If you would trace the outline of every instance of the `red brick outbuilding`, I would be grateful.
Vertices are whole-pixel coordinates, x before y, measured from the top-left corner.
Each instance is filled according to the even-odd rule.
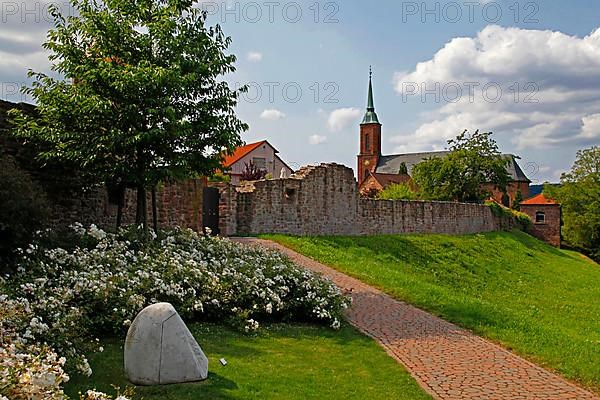
[[[537,238],[560,248],[561,242],[561,207],[559,203],[547,197],[543,194],[539,194],[520,203],[520,211],[529,215],[533,223],[530,233]]]

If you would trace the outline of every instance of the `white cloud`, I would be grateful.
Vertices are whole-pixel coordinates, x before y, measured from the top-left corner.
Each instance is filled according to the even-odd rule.
[[[337,109],[331,112],[328,118],[328,128],[333,132],[338,132],[342,130],[347,127],[350,123],[354,121],[360,116],[361,112],[358,108],[342,108],[341,109]]]
[[[249,52],[247,55],[247,60],[251,62],[258,62],[262,61],[263,57],[263,54],[259,52]]]
[[[595,139],[600,142],[600,114],[593,114],[582,118],[583,124],[581,130],[581,136],[586,138]]]
[[[312,145],[318,145],[323,143],[326,142],[327,138],[326,136],[323,136],[316,134],[309,137],[309,143]]]
[[[465,37],[452,39],[429,60],[418,64],[412,72],[397,72],[394,76],[394,89],[403,96],[403,101],[438,102],[439,106],[433,112],[429,112],[414,133],[399,136],[392,141],[402,145],[396,150],[403,151],[410,147],[433,148],[443,146],[446,140],[466,129],[491,131],[510,136],[510,140],[518,149],[561,146],[565,144],[586,145],[600,141],[600,29],[583,38],[567,35],[560,32],[501,27],[493,25],[485,28],[473,38]],[[501,89],[501,96],[493,102],[497,88]],[[487,92],[482,89],[489,84]]]
[[[282,112],[276,109],[266,109],[261,113],[260,118],[262,119],[269,120],[273,121],[282,119],[286,117],[286,115]]]

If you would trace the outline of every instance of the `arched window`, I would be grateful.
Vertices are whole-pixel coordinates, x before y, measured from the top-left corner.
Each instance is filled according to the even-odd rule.
[[[367,133],[365,136],[365,149],[368,151],[370,151],[371,147],[370,139],[370,135]]]
[[[539,212],[536,212],[535,222],[541,224],[545,223],[545,213],[543,212],[537,211]]]

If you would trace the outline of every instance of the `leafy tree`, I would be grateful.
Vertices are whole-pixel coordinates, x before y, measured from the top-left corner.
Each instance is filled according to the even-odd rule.
[[[506,188],[511,179],[506,169],[509,161],[499,152],[497,144],[491,137],[491,132],[486,133],[478,131],[471,135],[466,130],[455,139],[448,141],[450,153],[443,157],[431,158],[413,166],[413,178],[424,198],[435,200],[480,202],[491,195],[485,187],[491,185],[506,193]]]
[[[137,188],[137,223],[147,224],[146,192],[164,181],[183,179],[200,174],[211,175],[220,165],[224,154],[230,153],[241,144],[240,133],[247,129],[247,125],[238,120],[234,112],[240,92],[231,89],[220,77],[234,71],[235,56],[224,54],[232,40],[225,36],[219,26],[209,27],[205,26],[206,14],[194,6],[194,0],[70,0],[76,16],[63,17],[56,7],[51,8],[54,24],[43,46],[50,51],[53,70],[64,78],[58,79],[42,73],[29,72],[35,81],[32,87],[25,90],[37,103],[39,116],[33,117],[14,111],[13,120],[18,136],[43,142],[51,149],[40,154],[40,158],[68,160],[93,173],[97,181],[117,188],[122,192],[126,186]]]
[[[36,231],[45,228],[50,212],[45,193],[37,183],[33,181],[29,175],[19,167],[12,156],[0,154],[0,204],[3,204],[0,208],[0,273],[5,273],[4,269],[12,262],[17,248],[23,248],[32,242]]]
[[[562,207],[564,225],[562,231],[564,239],[569,245],[582,250],[596,259],[600,260],[600,147],[596,146],[587,149],[578,151],[576,160],[570,172],[563,174],[561,178],[561,186],[545,185],[544,190],[545,194],[561,203]]]
[[[378,194],[377,198],[383,200],[417,200],[421,198],[418,192],[408,184],[404,183],[405,184],[392,184],[385,188]]]

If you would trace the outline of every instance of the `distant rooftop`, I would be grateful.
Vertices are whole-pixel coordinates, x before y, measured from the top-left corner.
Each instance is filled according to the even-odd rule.
[[[230,167],[238,161],[254,150],[259,147],[263,144],[268,142],[263,140],[259,142],[247,144],[243,146],[238,147],[231,156],[226,156],[223,165],[226,167]]]
[[[547,197],[542,193],[539,194],[526,200],[525,200],[520,203],[522,205],[558,205],[559,203]]]
[[[385,188],[391,184],[403,184],[411,182],[411,176],[404,174],[389,174],[373,172],[369,174],[380,184]]]

